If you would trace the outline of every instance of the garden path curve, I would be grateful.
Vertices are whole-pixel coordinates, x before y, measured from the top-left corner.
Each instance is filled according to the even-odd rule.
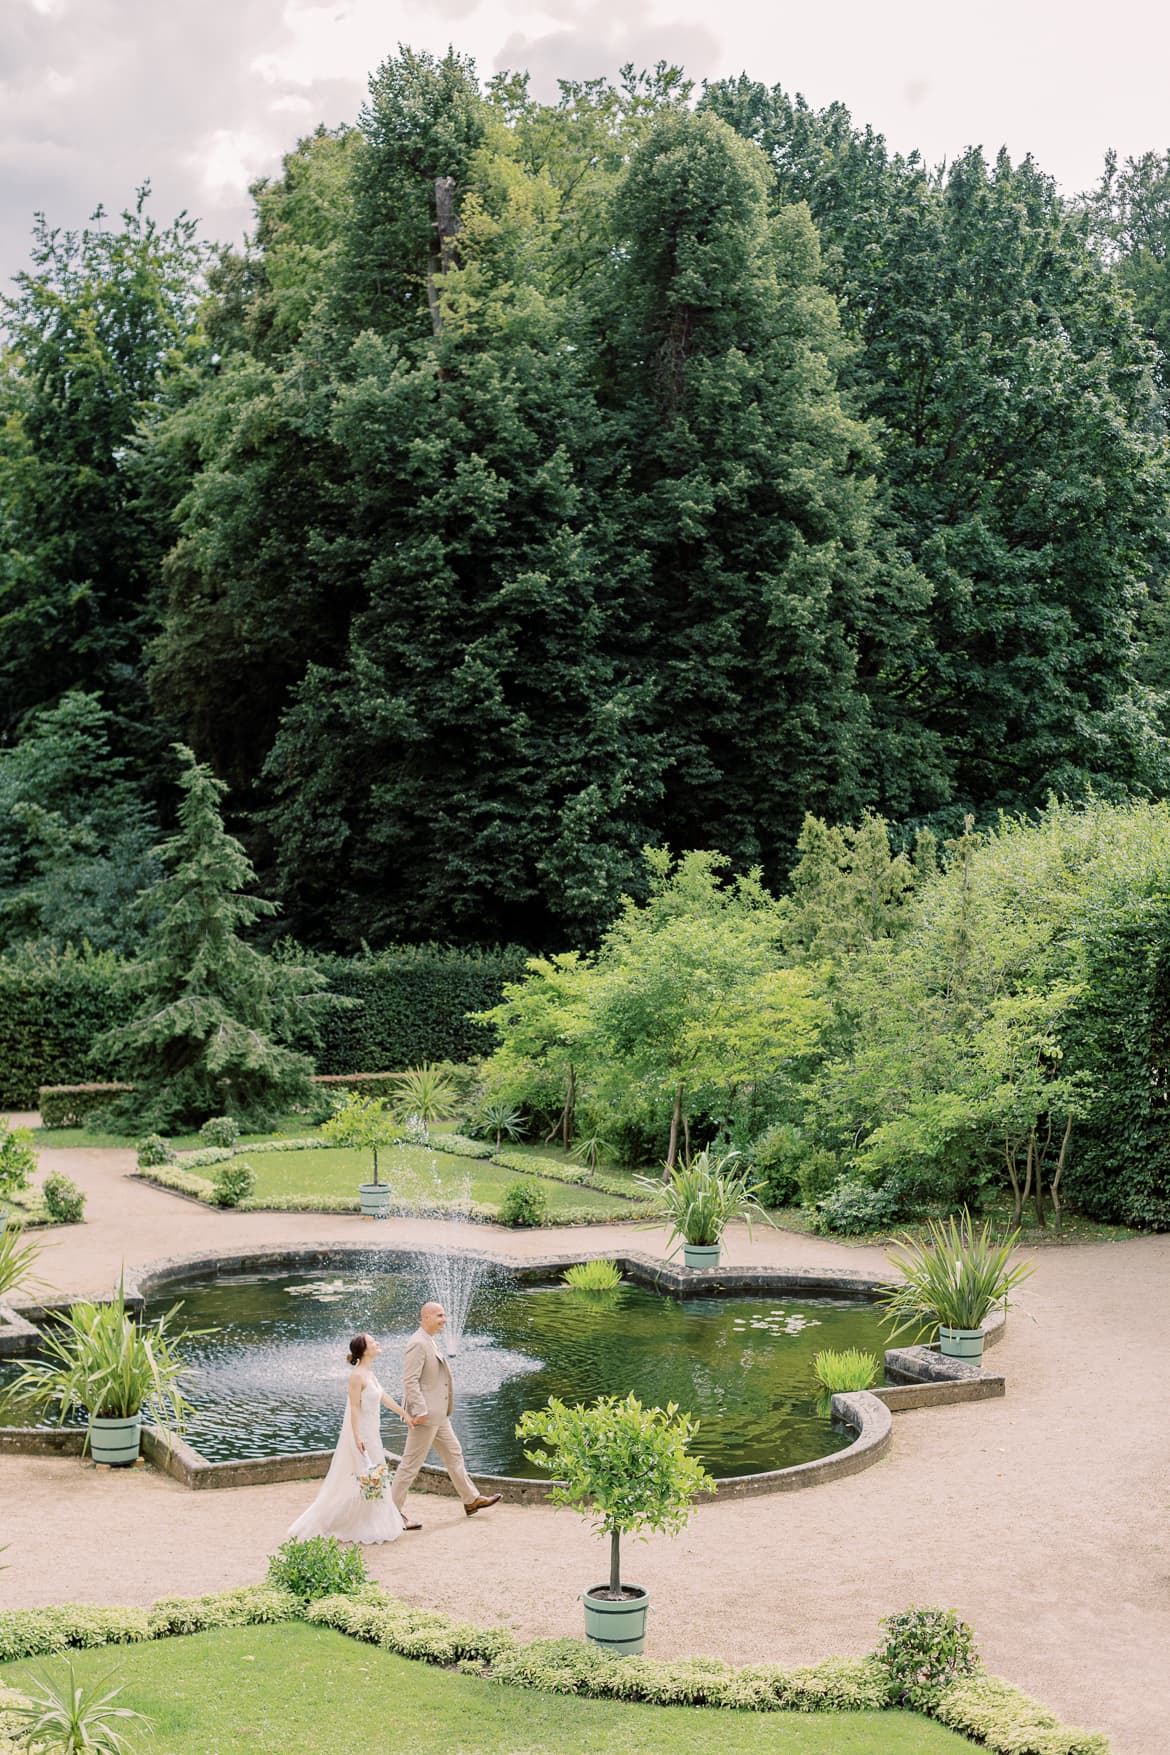
[[[683,1537],[629,1546],[629,1573],[653,1592],[649,1647],[656,1655],[708,1652],[735,1661],[804,1662],[873,1645],[880,1616],[913,1602],[953,1606],[977,1628],[987,1664],[1068,1718],[1112,1733],[1117,1755],[1165,1755],[1170,1746],[1170,1409],[1164,1336],[1170,1297],[1170,1236],[1042,1250],[994,1359],[1009,1381],[1006,1399],[898,1414],[891,1455],[870,1470],[808,1491],[703,1506]],[[97,1473],[72,1459],[0,1457],[0,1541],[11,1544],[0,1580],[0,1606],[75,1600],[133,1604],[254,1581],[315,1487],[301,1482],[194,1494],[153,1471]],[[450,1498],[416,1498],[424,1529],[370,1555],[371,1573],[399,1596],[476,1621],[505,1623],[527,1637],[580,1633],[579,1591],[605,1572],[602,1548],[572,1512],[506,1505],[469,1521]],[[128,1179],[129,1151],[44,1150],[41,1168],[69,1173],[88,1193],[87,1224],[47,1234],[41,1273],[61,1291],[106,1293],[118,1271],[159,1257],[247,1244],[318,1243],[368,1238],[371,1222],[344,1216],[217,1213]],[[882,1271],[882,1252],[787,1233],[735,1231],[726,1242],[731,1262]],[[513,1255],[569,1247],[663,1252],[663,1236],[621,1225],[522,1234],[467,1226],[467,1243]],[[379,1226],[378,1239],[408,1245],[433,1227],[402,1219]]]

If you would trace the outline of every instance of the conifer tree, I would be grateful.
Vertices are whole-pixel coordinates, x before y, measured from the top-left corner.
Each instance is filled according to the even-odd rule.
[[[137,1124],[166,1129],[225,1113],[254,1124],[308,1097],[312,1060],[286,1045],[293,1039],[313,1038],[315,1019],[324,1008],[345,1002],[323,992],[325,978],[316,970],[264,954],[242,936],[258,921],[276,914],[276,904],[245,893],[255,874],[242,846],[225,830],[219,805],[226,788],[188,747],[174,746],[184,766],[178,832],[158,850],[169,871],[145,897],[158,918],[145,943],[140,964],[143,996],[135,1017],[105,1033],[94,1046],[97,1053],[119,1058],[137,1087],[130,1105]]]

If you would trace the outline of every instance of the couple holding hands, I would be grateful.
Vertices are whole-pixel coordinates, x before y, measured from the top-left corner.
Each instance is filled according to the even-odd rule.
[[[405,1530],[417,1530],[421,1524],[405,1516],[405,1499],[430,1449],[434,1447],[469,1515],[500,1502],[501,1494],[481,1495],[467,1473],[461,1447],[449,1421],[455,1403],[452,1376],[441,1338],[447,1317],[441,1304],[429,1301],[420,1308],[420,1326],[407,1342],[403,1364],[404,1406],[400,1406],[379,1382],[372,1367],[382,1348],[374,1337],[360,1333],[351,1340],[348,1361],[351,1366],[346,1409],[339,1440],[322,1487],[308,1510],[290,1527],[289,1536],[300,1540],[322,1534],[365,1545],[393,1541]],[[385,1405],[408,1427],[407,1440],[391,1486],[380,1428],[381,1406]]]

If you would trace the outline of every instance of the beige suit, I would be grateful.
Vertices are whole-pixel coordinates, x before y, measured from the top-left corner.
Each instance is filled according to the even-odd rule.
[[[420,1327],[408,1340],[404,1356],[404,1406],[411,1417],[423,1417],[424,1423],[408,1428],[402,1459],[393,1480],[392,1497],[401,1512],[406,1496],[430,1450],[433,1446],[465,1505],[478,1498],[478,1489],[467,1474],[461,1447],[449,1421],[454,1407],[454,1392],[450,1366],[434,1339]]]

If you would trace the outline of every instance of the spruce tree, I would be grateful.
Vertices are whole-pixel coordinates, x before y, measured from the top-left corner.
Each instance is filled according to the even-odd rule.
[[[128,1106],[138,1126],[168,1129],[227,1113],[254,1125],[309,1097],[312,1060],[286,1045],[293,1039],[313,1039],[315,1020],[324,1008],[345,1002],[323,992],[325,978],[316,970],[266,955],[245,940],[247,930],[278,911],[274,903],[245,893],[255,875],[241,844],[224,829],[220,805],[226,787],[183,745],[174,746],[183,766],[178,832],[158,850],[169,871],[144,898],[157,919],[147,938],[140,962],[142,1000],[134,1018],[100,1036],[94,1052],[118,1059],[137,1088]]]

